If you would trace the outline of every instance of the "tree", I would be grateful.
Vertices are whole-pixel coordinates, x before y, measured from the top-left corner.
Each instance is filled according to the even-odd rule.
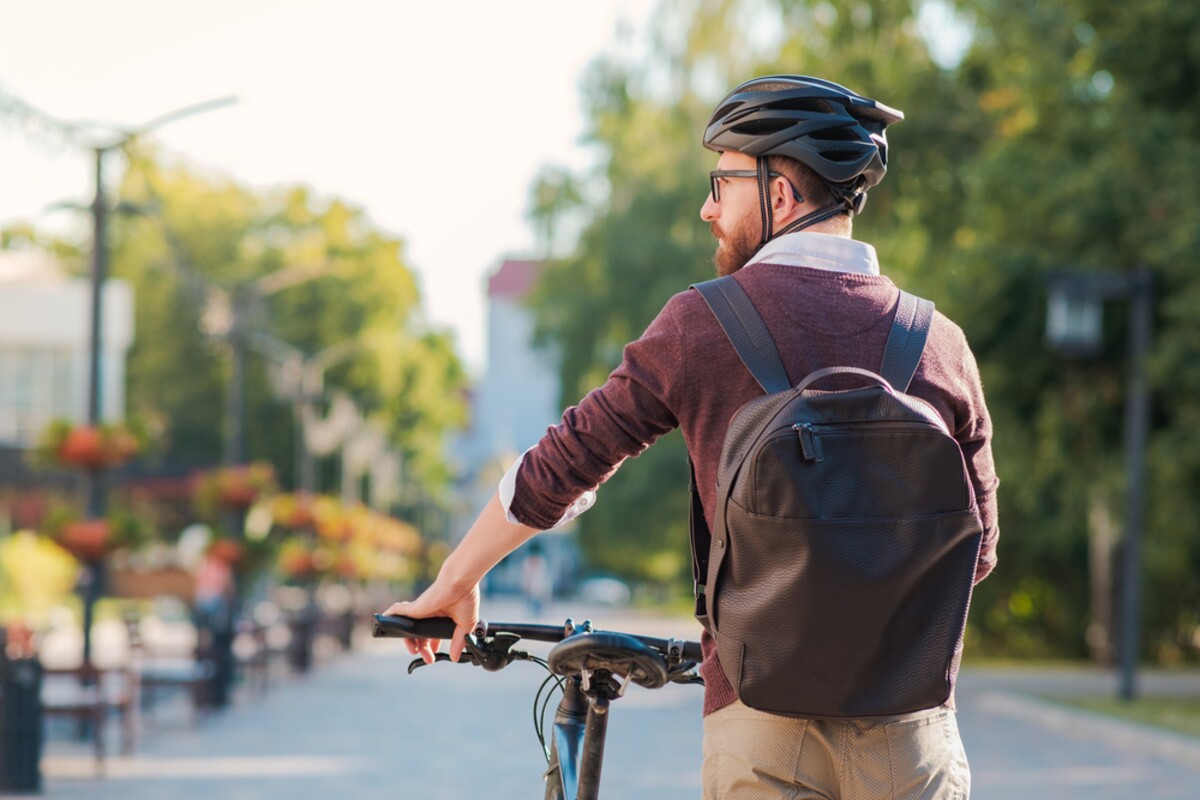
[[[1089,556],[1104,550],[1122,502],[1121,409],[1124,395],[1123,314],[1109,314],[1105,359],[1072,363],[1049,351],[1043,341],[1046,274],[1067,267],[1120,270],[1150,264],[1160,287],[1152,365],[1155,409],[1150,465],[1152,490],[1146,542],[1148,654],[1167,660],[1196,657],[1200,599],[1200,501],[1194,490],[1200,475],[1200,411],[1194,399],[1200,386],[1200,290],[1190,274],[1200,235],[1194,225],[1200,121],[1194,111],[1200,86],[1199,9],[1163,0],[1137,4],[1082,0],[1049,5],[1028,0],[793,2],[762,0],[679,0],[661,3],[645,61],[614,55],[595,64],[586,87],[593,142],[602,158],[594,172],[539,183],[534,211],[540,230],[560,235],[555,262],[535,300],[543,334],[562,347],[564,401],[574,401],[618,363],[621,345],[638,334],[672,293],[707,275],[711,241],[696,216],[705,188],[703,172],[713,158],[697,142],[708,113],[724,91],[749,75],[804,71],[832,78],[906,111],[906,120],[889,130],[892,164],[855,227],[855,236],[875,244],[886,273],[903,287],[930,297],[963,327],[980,363],[996,430],[995,451],[1002,480],[1000,568],[976,590],[971,635],[999,652],[1080,655],[1087,651],[1090,591]],[[601,492],[601,503],[580,521],[586,550],[632,576],[667,552],[684,552],[685,470],[677,439],[628,465]],[[960,62],[937,63],[917,21],[923,4],[955,9],[970,43]],[[562,252],[561,232],[581,228],[574,250]]]
[[[1196,655],[1197,616],[1179,612],[1200,599],[1194,487],[1198,474],[1195,428],[1183,421],[1195,418],[1196,289],[1186,265],[1199,243],[1187,212],[1195,210],[1196,118],[1190,109],[1200,57],[1193,35],[1200,15],[1194,8],[1163,3],[1126,5],[1094,0],[1048,6],[1035,3],[961,3],[975,14],[976,37],[957,78],[978,96],[995,129],[973,165],[963,257],[972,273],[987,281],[974,296],[971,332],[984,364],[999,430],[1009,431],[997,444],[1010,474],[1003,515],[1005,529],[1026,532],[1011,539],[1005,555],[1034,590],[1028,593],[1007,578],[984,590],[985,602],[994,598],[1021,610],[1030,629],[1074,653],[1083,650],[1088,547],[1095,549],[1109,518],[1119,518],[1124,492],[1120,457],[1124,370],[1121,342],[1123,313],[1112,315],[1104,361],[1067,364],[1047,354],[1040,341],[1042,317],[1029,307],[1032,299],[1041,304],[1044,273],[1066,267],[1128,270],[1145,263],[1155,272],[1160,298],[1152,364],[1156,409],[1149,463],[1151,489],[1146,544],[1148,654],[1169,660]]]
[[[247,382],[247,448],[251,458],[269,458],[283,476],[291,476],[296,433],[290,398],[278,396],[270,386],[276,366],[252,347],[264,334],[307,356],[347,342],[346,357],[330,365],[324,374],[326,390],[341,390],[351,395],[365,416],[385,422],[391,442],[404,458],[408,480],[421,484],[425,493],[435,497],[449,475],[442,456],[442,437],[463,419],[461,392],[465,375],[447,334],[424,325],[415,278],[404,262],[402,242],[375,229],[362,210],[341,201],[321,199],[302,187],[264,194],[254,193],[229,180],[202,177],[179,165],[165,165],[145,150],[133,152],[119,192],[123,200],[147,211],[116,223],[113,239],[114,273],[132,281],[137,291],[137,338],[129,362],[129,402],[134,411],[169,420],[168,458],[191,464],[218,461],[230,358],[226,344],[200,332],[225,303],[238,303],[254,331]]]
[[[563,351],[563,403],[573,402],[599,383],[619,361],[621,345],[637,337],[671,295],[711,276],[712,236],[697,214],[708,188],[705,173],[717,156],[701,147],[701,134],[712,109],[726,90],[750,75],[805,70],[879,87],[878,94],[902,108],[936,104],[954,89],[934,65],[909,19],[912,7],[902,2],[859,3],[852,12],[840,13],[827,4],[696,0],[659,5],[648,63],[636,63],[616,54],[594,64],[585,88],[591,124],[590,138],[602,155],[596,173],[566,180],[556,171],[533,188],[535,227],[550,234],[586,219],[574,252],[554,262],[533,298],[542,336],[553,339]],[[624,467],[601,491],[601,503],[581,519],[581,541],[590,560],[633,577],[663,581],[670,571],[682,586],[690,575],[687,556],[688,469],[681,437],[673,435]],[[868,238],[888,254],[898,252],[896,274],[916,274],[918,284],[937,282],[923,267],[940,240],[902,223],[917,216],[920,205],[903,193],[913,179],[899,189],[885,185],[872,192]],[[945,177],[930,194],[947,210],[955,210],[962,189],[952,165],[953,152],[916,150],[905,156],[913,170],[924,168]],[[795,36],[764,43],[755,37],[758,30],[800,31]],[[933,139],[935,127],[927,123],[909,134]],[[896,61],[911,65],[905,70],[894,69]]]

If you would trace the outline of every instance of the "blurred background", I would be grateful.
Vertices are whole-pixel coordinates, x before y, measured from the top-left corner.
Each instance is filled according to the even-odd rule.
[[[0,1],[0,575],[0,612],[11,660],[37,656],[45,668],[120,667],[138,650],[149,666],[160,650],[163,685],[195,690],[197,708],[222,708],[272,653],[304,672],[321,637],[348,648],[365,613],[420,590],[516,456],[619,362],[621,352],[674,292],[711,275],[712,235],[698,217],[714,156],[699,145],[711,108],[730,87],[753,75],[792,71],[826,77],[906,112],[890,133],[891,168],[855,225],[855,237],[875,244],[885,273],[960,323],[978,358],[995,426],[1002,530],[997,571],[976,589],[967,634],[968,660],[1087,663],[1121,670],[1120,695],[1134,697],[1136,668],[1195,666],[1200,653],[1200,286],[1192,276],[1200,242],[1200,8],[1188,3],[1006,0],[680,0],[567,3],[215,2],[184,10],[133,0],[95,5]],[[576,526],[512,556],[488,578],[490,596],[646,605],[686,613],[689,591],[686,451],[676,433],[623,467]]]

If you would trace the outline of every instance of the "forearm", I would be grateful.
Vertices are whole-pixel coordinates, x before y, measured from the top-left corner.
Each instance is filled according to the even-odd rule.
[[[493,495],[462,540],[446,560],[439,573],[438,580],[443,581],[450,587],[464,591],[478,584],[485,574],[501,560],[537,533],[537,529],[509,521],[497,493]]]

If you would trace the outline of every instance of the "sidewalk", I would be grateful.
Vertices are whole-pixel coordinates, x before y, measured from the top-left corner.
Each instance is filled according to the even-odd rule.
[[[531,664],[516,664],[500,673],[442,664],[405,674],[410,657],[399,642],[361,638],[352,652],[318,663],[309,676],[276,679],[267,698],[240,698],[230,709],[192,727],[184,710],[166,709],[147,720],[133,757],[110,757],[108,777],[96,780],[86,747],[58,736],[48,741],[43,761],[44,797],[66,800],[172,800],[442,798],[484,797],[499,800],[541,797],[541,758],[532,728],[532,700],[544,674]],[[1111,691],[1112,678],[1098,671],[988,670],[967,670],[960,681],[959,719],[974,774],[974,800],[1113,800],[1135,796],[1140,800],[1193,800],[1200,796],[1200,741],[1055,706],[1035,697],[1038,692]],[[602,787],[605,799],[694,800],[699,797],[700,687],[671,686],[655,691],[633,689],[613,706]],[[598,627],[695,637],[694,621],[658,618],[630,611],[606,609],[591,614]],[[1144,676],[1145,691],[1200,692],[1200,676]],[[484,613],[501,620],[525,617],[520,607],[489,604]],[[569,611],[562,605],[549,612],[555,622]]]
[[[1087,668],[1073,669],[979,668],[964,670],[957,692],[960,728],[972,766],[975,800],[998,800],[1010,798],[1054,798],[1058,800],[1128,800],[1193,800],[1200,796],[1200,739],[1051,703],[1044,696],[1103,695],[1115,692],[1117,677],[1108,671]],[[1146,696],[1200,696],[1200,673],[1145,672],[1138,677],[1139,692]]]
[[[167,708],[147,719],[133,757],[110,756],[106,778],[96,778],[88,746],[58,736],[48,741],[42,764],[45,797],[66,800],[226,800],[422,798],[513,800],[542,796],[544,763],[532,727],[533,698],[546,673],[532,664],[518,664],[495,674],[464,666],[441,664],[406,675],[411,656],[398,640],[373,640],[363,635],[353,651],[318,662],[308,676],[276,679],[267,697],[257,700],[239,697],[230,708],[192,727],[185,708]],[[606,754],[605,797],[698,797],[701,687],[677,686],[657,692],[634,689],[615,705]],[[684,637],[697,636],[693,620],[661,620],[625,610],[604,609],[590,615],[602,627]],[[493,619],[525,619],[522,606],[489,605]],[[561,606],[544,621],[560,623],[567,610]]]

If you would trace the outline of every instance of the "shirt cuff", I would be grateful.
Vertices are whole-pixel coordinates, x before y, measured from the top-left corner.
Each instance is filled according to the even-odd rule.
[[[515,524],[524,524],[513,515],[510,509],[515,493],[516,477],[526,454],[534,448],[528,448],[512,465],[500,480],[498,488],[498,495],[508,521]],[[568,507],[562,517],[548,529],[557,529],[571,521],[592,507],[596,500],[596,490],[592,489],[584,492]]]

